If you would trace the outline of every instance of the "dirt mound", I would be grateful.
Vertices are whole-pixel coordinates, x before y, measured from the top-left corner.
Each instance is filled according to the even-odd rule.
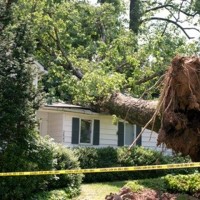
[[[108,200],[175,200],[180,199],[180,195],[179,194],[175,194],[165,193],[151,189],[145,189],[138,192],[132,192],[130,188],[123,187],[125,188],[120,189],[122,190],[117,194],[111,194],[106,196],[105,199]],[[193,200],[197,200],[197,198],[188,195],[184,195],[183,199]]]
[[[176,56],[172,61],[171,65],[165,75],[165,78],[163,84],[163,91],[162,91],[158,107],[159,111],[161,115],[161,127],[159,131],[158,140],[158,145],[165,144],[167,148],[172,148],[176,153],[180,152],[184,155],[189,155],[193,161],[200,161],[200,59],[196,57],[182,57]]]

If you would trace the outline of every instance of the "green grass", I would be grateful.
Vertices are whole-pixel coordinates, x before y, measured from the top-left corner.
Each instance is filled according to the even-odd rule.
[[[116,182],[109,182],[101,183],[83,184],[81,187],[81,194],[77,197],[72,200],[93,200],[93,199],[97,200],[101,200],[105,199],[105,196],[111,193],[118,193],[121,188],[128,182],[126,181],[120,181]]]
[[[105,196],[110,194],[111,193],[119,193],[120,189],[125,186],[130,187],[132,191],[136,192],[145,188],[156,190],[163,192],[167,192],[167,186],[165,181],[164,178],[156,178],[154,179],[146,179],[140,180],[126,181],[108,182],[100,183],[82,184],[81,189],[81,194],[77,197],[76,197],[71,200],[93,200],[93,199],[97,200],[101,200],[105,199]],[[45,192],[41,193],[40,198],[37,198],[37,200],[68,200],[67,190],[63,189],[59,189],[61,190],[54,190],[49,192]],[[183,193],[178,195],[177,200],[193,200],[196,199],[186,194]]]
[[[152,189],[155,190],[164,191],[164,192],[166,191],[166,187],[165,182],[162,178],[156,178],[154,179],[144,179],[140,180],[130,181],[125,185],[129,187],[132,189],[132,190],[136,192],[141,189],[146,188]]]
[[[77,197],[72,200],[93,200],[91,199],[100,200],[105,199],[105,196],[111,193],[118,193],[120,189],[124,186],[130,187],[134,192],[138,192],[136,191],[141,190],[144,188],[148,188],[162,191],[166,191],[165,186],[164,180],[160,178],[155,178],[157,179],[149,179],[130,181],[124,181],[99,183],[85,184],[82,185],[81,190],[81,194]]]

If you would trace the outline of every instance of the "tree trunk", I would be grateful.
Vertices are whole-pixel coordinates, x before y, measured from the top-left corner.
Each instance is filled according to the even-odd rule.
[[[138,33],[140,22],[140,4],[139,0],[130,0],[130,16],[129,29],[133,31],[135,34],[139,34]]]
[[[136,124],[141,126],[143,127],[147,124],[154,114],[156,110],[156,108],[158,101],[149,101],[135,98],[128,96],[126,96],[121,93],[116,93],[112,95],[101,104],[101,112],[105,112],[110,114],[114,114],[122,119],[126,120],[127,121],[132,124]],[[157,115],[154,122],[154,126],[151,122],[147,127],[147,128],[151,129],[157,133],[160,127],[160,120],[158,116]]]

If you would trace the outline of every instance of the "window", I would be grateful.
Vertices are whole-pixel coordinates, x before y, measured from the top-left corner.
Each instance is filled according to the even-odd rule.
[[[92,120],[81,119],[81,123],[80,136],[80,143],[91,143],[92,129]]]
[[[136,137],[135,138],[136,133],[135,135],[136,130],[135,132],[135,126],[127,123],[125,125],[125,136],[124,134],[125,138],[125,141],[124,139],[125,143],[124,145],[131,145],[134,140]]]
[[[96,119],[90,120],[92,119],[82,119],[73,117],[72,120],[72,138],[71,143],[74,144],[87,144],[91,145],[91,144],[95,145],[99,145],[100,133],[100,121]]]
[[[118,137],[118,146],[131,145],[134,140],[140,132],[141,131],[141,127],[124,122],[119,122],[118,125],[118,129],[117,133]],[[142,144],[142,140],[141,137],[137,140],[136,145],[140,145]]]

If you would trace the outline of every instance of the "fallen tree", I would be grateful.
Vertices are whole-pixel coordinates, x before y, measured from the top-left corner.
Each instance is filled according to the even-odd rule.
[[[146,127],[158,133],[158,145],[162,144],[178,153],[181,152],[184,156],[189,155],[193,161],[200,161],[200,88],[200,59],[196,57],[181,57],[177,56],[172,61],[171,65],[167,71],[163,83],[163,89],[159,101],[148,101],[140,99],[140,100],[118,93],[113,94],[102,103],[101,106],[102,111],[114,114],[132,123],[144,126],[150,121],[152,122]]]

